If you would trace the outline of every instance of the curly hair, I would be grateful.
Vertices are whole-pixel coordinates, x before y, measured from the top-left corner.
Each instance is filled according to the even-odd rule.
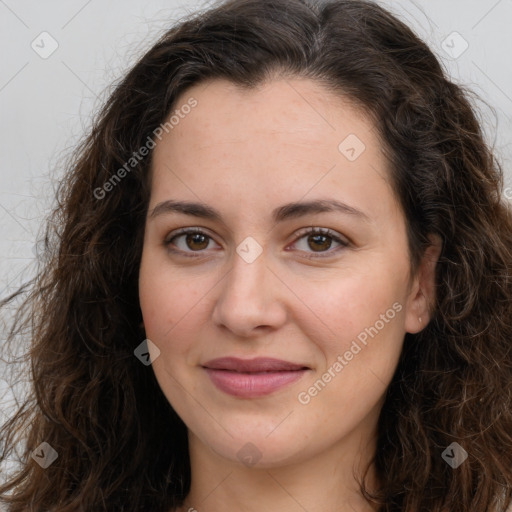
[[[334,0],[316,3],[299,0],[231,0],[185,18],[165,33],[115,87],[104,107],[96,114],[91,131],[71,155],[45,234],[46,259],[31,282],[1,303],[4,308],[18,297],[24,297],[8,334],[10,343],[21,334],[29,337],[30,392],[20,409],[1,427],[2,460],[6,460],[17,442],[23,442],[22,466],[0,488],[0,502],[9,504],[9,511],[167,511],[181,505],[190,488],[190,466],[186,428],[161,391],[151,367],[140,364],[133,351],[145,339],[138,293],[138,275],[150,186],[151,154],[137,163],[107,194],[98,194],[167,119],[181,93],[201,81],[222,78],[249,89],[277,75],[308,78],[349,99],[371,117],[379,133],[384,153],[391,164],[393,188],[405,214],[412,269],[416,267],[433,233],[444,242],[436,271],[436,299],[429,325],[418,334],[406,334],[402,353],[380,415],[377,448],[373,462],[380,486],[370,491],[361,478],[361,492],[383,512],[503,512],[512,500],[512,211],[503,196],[503,172],[484,136],[468,90],[452,82],[430,49],[400,20],[376,4],[363,0]],[[58,458],[44,470],[30,456],[43,441],[57,450]],[[453,442],[461,444],[469,458],[453,470],[440,455]]]

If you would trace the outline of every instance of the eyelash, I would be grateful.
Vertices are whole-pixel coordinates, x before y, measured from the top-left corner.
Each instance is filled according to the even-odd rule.
[[[323,228],[310,227],[300,232],[300,233],[293,243],[295,243],[308,235],[322,235],[327,236],[341,245],[337,249],[320,252],[312,252],[308,255],[302,257],[309,259],[329,257],[351,245],[347,241],[342,239],[329,229]],[[213,240],[213,238],[199,228],[182,228],[165,239],[164,244],[171,253],[179,253],[187,257],[197,258],[202,256],[200,253],[205,251],[183,251],[179,249],[173,249],[170,247],[173,241],[180,236],[192,234],[199,234],[203,235],[209,239]]]

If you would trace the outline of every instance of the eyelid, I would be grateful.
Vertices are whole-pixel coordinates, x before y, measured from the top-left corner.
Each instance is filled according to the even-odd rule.
[[[306,253],[308,256],[301,256],[309,259],[327,257],[333,256],[343,249],[353,244],[349,239],[328,228],[309,226],[302,229],[295,233],[292,244],[294,244],[306,235],[311,234],[319,234],[327,236],[336,242],[341,246],[333,250]],[[185,251],[178,249],[171,249],[170,246],[172,240],[182,235],[195,234],[200,234],[205,236],[216,243],[214,237],[207,233],[206,228],[196,227],[188,227],[175,230],[168,234],[164,239],[164,246],[171,252],[185,255],[185,257],[202,257],[205,250],[199,251]]]
[[[202,234],[207,236],[213,240],[214,238],[207,232],[206,228],[198,227],[191,226],[191,227],[180,228],[172,231],[165,236],[164,241],[165,244],[169,243],[173,239],[180,235],[187,234],[196,234],[194,233]]]

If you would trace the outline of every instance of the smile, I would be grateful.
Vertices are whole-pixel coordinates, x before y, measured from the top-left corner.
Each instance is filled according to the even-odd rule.
[[[243,398],[255,398],[270,394],[300,379],[310,368],[302,365],[271,358],[260,358],[249,360],[244,360],[230,357],[217,359],[205,363],[203,367],[214,385],[220,390],[230,395]]]

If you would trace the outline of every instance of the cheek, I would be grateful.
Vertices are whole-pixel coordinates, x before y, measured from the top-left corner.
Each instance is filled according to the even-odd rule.
[[[310,403],[305,408],[309,415],[315,411],[319,417],[325,418],[319,429],[325,437],[332,435],[333,424],[357,424],[381,399],[392,378],[401,352],[404,334],[403,296],[401,286],[397,286],[397,282],[390,279],[377,280],[377,276],[359,275],[339,281],[323,288],[326,293],[315,293],[309,295],[319,318],[310,315],[311,322],[309,326],[302,324],[303,330],[308,330],[308,337],[317,347],[322,362],[312,380],[303,386],[298,399],[301,404]]]
[[[311,338],[316,340],[325,354],[332,359],[334,353],[342,353],[349,348],[351,342],[359,336],[364,340],[364,333],[377,323],[377,328],[387,334],[391,332],[402,333],[402,317],[396,309],[402,309],[405,295],[404,279],[394,276],[376,263],[369,272],[353,269],[334,278],[331,274],[323,280],[318,281],[296,280],[294,288],[312,313],[297,320],[305,331],[309,331]],[[382,324],[381,315],[385,316],[385,326],[381,330]]]
[[[160,349],[163,355],[179,354],[186,351],[191,339],[197,339],[197,330],[206,323],[197,319],[207,314],[205,308],[207,302],[206,298],[209,290],[215,285],[216,280],[215,275],[207,272],[200,275],[195,275],[188,272],[185,279],[178,269],[172,268],[163,256],[149,252],[142,257],[139,279],[139,298],[147,337],[153,341]]]

